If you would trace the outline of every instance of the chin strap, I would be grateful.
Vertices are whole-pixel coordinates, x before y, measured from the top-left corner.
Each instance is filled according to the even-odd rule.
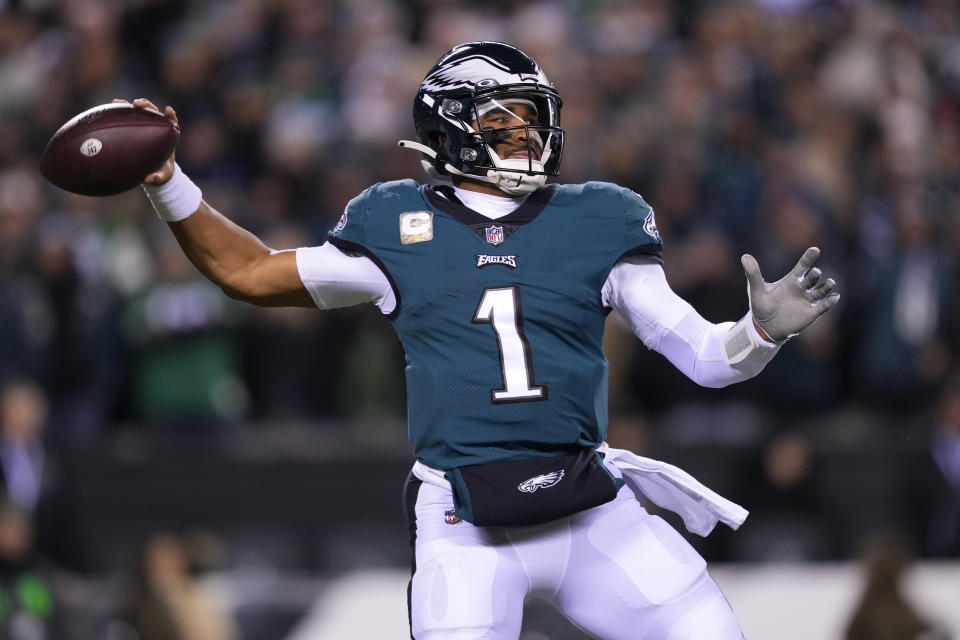
[[[488,153],[496,166],[513,171],[502,171],[495,169],[488,170],[486,176],[475,174],[464,173],[448,163],[444,163],[443,168],[449,173],[493,184],[509,195],[525,195],[534,191],[545,183],[547,175],[532,175],[518,172],[527,169],[530,165],[527,161],[520,159],[513,159],[501,160],[488,145]],[[419,151],[433,160],[437,159],[437,152],[429,147],[418,142],[406,140],[400,140],[397,145],[401,148],[408,148]],[[436,179],[442,179],[447,178],[438,172],[434,163],[422,159],[422,165],[429,176]],[[543,164],[536,161],[532,163],[533,168],[542,171]]]

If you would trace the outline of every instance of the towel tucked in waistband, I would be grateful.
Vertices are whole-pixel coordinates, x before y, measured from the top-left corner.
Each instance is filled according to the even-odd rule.
[[[604,455],[604,462],[617,468],[628,486],[637,494],[641,494],[660,507],[678,514],[689,531],[700,536],[707,536],[720,521],[735,530],[744,522],[749,512],[742,507],[711,490],[680,468],[661,461],[643,457],[626,450],[611,448],[604,442],[597,450]],[[417,461],[413,467],[413,474],[421,481],[451,490],[450,484],[444,476],[444,471],[435,469]]]

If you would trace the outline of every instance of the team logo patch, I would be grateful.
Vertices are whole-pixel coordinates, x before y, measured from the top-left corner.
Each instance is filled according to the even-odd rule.
[[[529,493],[533,493],[542,488],[547,488],[558,484],[562,479],[565,473],[564,469],[535,476],[522,482],[518,485],[518,489],[522,492]]]
[[[399,217],[400,238],[402,244],[409,244],[433,240],[433,213],[428,211],[412,211],[401,213]]]
[[[449,510],[445,512],[444,516],[445,518],[445,522],[450,525],[455,525],[461,523],[462,519],[456,516],[455,510]]]
[[[550,85],[542,71],[536,68],[536,73],[512,73],[509,67],[494,59],[480,54],[475,54],[451,61],[432,71],[424,79],[420,89],[424,91],[449,90],[457,88],[487,87],[513,83],[536,82],[545,85]]]
[[[503,265],[511,269],[517,268],[516,255],[496,255],[476,254],[477,262],[476,267],[481,268],[495,264]]]
[[[333,229],[333,232],[340,232],[346,227],[347,223],[347,212],[345,209],[343,213],[336,224]]]
[[[485,227],[486,241],[495,246],[501,244],[504,240],[504,228],[500,226]]]
[[[656,225],[654,214],[652,208],[647,215],[645,219],[643,227],[645,232],[649,235],[659,240],[660,238]]]

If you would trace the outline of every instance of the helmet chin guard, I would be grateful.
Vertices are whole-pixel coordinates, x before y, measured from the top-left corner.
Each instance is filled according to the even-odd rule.
[[[518,196],[529,194],[541,187],[546,182],[547,174],[542,172],[542,163],[538,161],[527,161],[520,159],[511,159],[501,160],[492,150],[489,152],[499,168],[489,170],[483,175],[465,173],[446,163],[442,170],[438,168],[437,155],[435,151],[416,142],[401,139],[398,143],[399,148],[409,148],[419,151],[434,160],[433,162],[423,159],[420,164],[429,177],[439,180],[450,180],[451,175],[457,175],[470,179],[491,183],[509,195]],[[531,169],[541,173],[528,173]]]
[[[559,118],[562,100],[535,61],[514,46],[495,42],[470,42],[456,47],[442,57],[426,75],[415,98],[413,112],[418,141],[400,140],[399,147],[414,149],[424,154],[423,167],[432,178],[449,180],[456,175],[493,184],[510,196],[526,195],[541,187],[548,177],[558,175],[564,137]],[[511,147],[520,146],[506,158],[500,158],[494,148],[509,139]],[[513,117],[499,119],[505,113]]]
[[[519,196],[531,193],[542,186],[546,182],[547,176],[543,171],[543,164],[537,161],[530,162],[520,159],[511,159],[501,160],[491,151],[491,159],[496,158],[495,162],[501,169],[487,170],[487,178],[501,190],[512,196]],[[542,173],[532,174],[526,173],[530,167]]]

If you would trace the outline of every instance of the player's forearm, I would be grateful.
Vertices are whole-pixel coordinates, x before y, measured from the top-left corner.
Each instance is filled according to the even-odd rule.
[[[230,297],[264,306],[312,306],[312,301],[304,288],[297,272],[295,257],[292,253],[274,253],[252,234],[232,222],[204,202],[200,189],[170,160],[165,170],[172,174],[162,181],[143,185],[147,194],[160,218],[168,223],[184,252],[201,273],[223,289]]]
[[[705,319],[688,303],[671,290],[659,265],[624,261],[616,266],[608,279],[604,292],[608,304],[614,308],[646,346],[662,354],[685,375],[701,386],[722,387],[751,378],[758,374],[778,351],[779,346],[764,340],[752,324],[752,317],[749,313],[741,321],[713,324]]]
[[[779,346],[765,341],[752,326],[752,318],[749,314],[739,322],[709,323],[691,308],[691,315],[674,328],[663,332],[658,350],[671,360],[688,359],[692,364],[681,370],[699,385],[714,388],[723,387],[750,379],[759,374],[779,350]],[[749,340],[749,345],[743,345],[739,340]],[[694,346],[691,341],[698,338],[699,342]],[[685,326],[686,336],[679,330]],[[752,332],[745,336],[740,332]]]
[[[761,343],[759,336],[755,336],[757,342],[736,361],[727,356],[727,346],[732,333],[741,329],[740,323],[727,322],[714,324],[706,320],[690,307],[689,312],[674,323],[667,324],[658,322],[651,332],[649,325],[646,331],[639,332],[646,345],[662,354],[681,372],[700,386],[719,388],[747,380],[759,374],[778,351],[778,345]]]
[[[231,221],[204,202],[201,202],[196,212],[183,220],[175,222],[167,222],[185,254],[201,273],[223,289],[227,295],[240,299],[256,298],[259,293],[255,275],[258,263],[270,255],[271,251],[254,235]]]

